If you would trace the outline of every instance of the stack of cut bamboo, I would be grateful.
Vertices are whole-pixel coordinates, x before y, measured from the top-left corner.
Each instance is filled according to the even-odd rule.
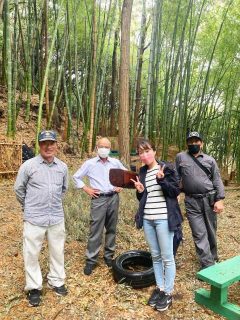
[[[3,174],[8,174],[17,173],[21,164],[22,164],[22,138],[18,138],[14,140],[4,137],[0,136],[0,175]]]

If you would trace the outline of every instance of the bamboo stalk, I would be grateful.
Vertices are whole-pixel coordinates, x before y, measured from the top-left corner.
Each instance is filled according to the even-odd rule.
[[[7,123],[7,136],[10,137],[14,137],[13,122],[12,98],[12,63],[11,42],[11,33],[10,26],[9,5],[9,1],[5,0],[4,7],[4,11],[5,15],[4,20],[5,35],[6,51],[6,57],[7,61],[6,62],[7,64],[5,68],[7,71],[7,87],[8,91],[7,96],[7,108],[8,112]]]
[[[53,34],[52,41],[50,49],[47,63],[44,76],[41,92],[39,104],[39,109],[37,123],[36,140],[36,144],[35,149],[37,154],[38,152],[38,147],[39,149],[38,142],[38,135],[41,129],[42,110],[45,92],[47,80],[48,75],[51,61],[53,53],[54,46],[57,34],[57,30],[59,25],[60,19],[60,14],[58,11],[58,15]],[[60,7],[62,7],[63,0],[61,0],[61,3]]]

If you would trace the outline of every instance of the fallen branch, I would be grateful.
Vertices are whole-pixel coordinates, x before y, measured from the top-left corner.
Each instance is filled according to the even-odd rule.
[[[53,316],[52,320],[55,320],[58,316],[65,308],[67,306],[64,306],[64,307],[57,311],[57,313]]]
[[[23,297],[22,293],[21,295],[17,294],[19,295],[16,295],[9,299],[7,303],[10,303],[14,301],[14,300],[18,300]]]
[[[237,239],[232,235],[230,235],[239,245],[240,243],[240,241]]]

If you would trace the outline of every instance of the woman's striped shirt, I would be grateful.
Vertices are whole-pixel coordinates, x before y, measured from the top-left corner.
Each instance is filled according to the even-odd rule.
[[[159,169],[158,165],[153,168],[147,171],[145,182],[147,191],[147,198],[144,210],[144,219],[152,220],[159,219],[167,219],[167,209],[166,200],[163,194],[161,187],[157,182],[156,177],[156,175]]]

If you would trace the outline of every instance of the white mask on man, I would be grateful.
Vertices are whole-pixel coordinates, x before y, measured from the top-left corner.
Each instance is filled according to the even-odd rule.
[[[110,149],[108,148],[102,147],[97,149],[99,157],[103,158],[107,158],[110,152]]]

